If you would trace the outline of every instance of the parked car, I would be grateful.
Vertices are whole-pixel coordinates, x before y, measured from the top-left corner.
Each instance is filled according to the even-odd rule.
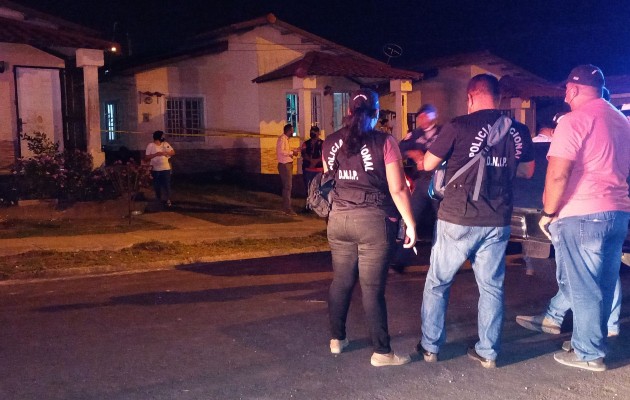
[[[550,143],[546,143],[534,143],[536,157],[535,162],[536,163],[534,176],[530,179],[516,178],[513,189],[514,195],[514,209],[511,221],[511,239],[522,243],[524,257],[543,259],[553,257],[553,249],[550,241],[540,228],[538,224],[542,207],[542,196],[548,162],[546,157]],[[630,267],[630,231],[623,246],[622,262]]]

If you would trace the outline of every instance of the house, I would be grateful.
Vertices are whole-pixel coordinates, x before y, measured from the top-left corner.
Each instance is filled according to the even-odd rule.
[[[499,107],[504,110],[517,120],[528,126],[533,136],[537,132],[536,125],[540,119],[537,113],[540,105],[561,103],[564,96],[563,89],[488,51],[479,51],[432,59],[411,68],[423,72],[424,78],[413,83],[413,90],[408,94],[409,110],[408,120],[409,126],[414,126],[413,114],[423,103],[432,103],[438,108],[438,123],[443,124],[455,117],[467,113],[466,90],[468,80],[479,73],[488,73],[500,79],[502,101]],[[381,106],[386,109],[395,101],[391,95],[381,96]]]
[[[28,156],[29,152],[20,135],[25,133],[42,132],[59,144],[61,148],[74,148],[90,151],[96,166],[104,162],[104,154],[101,150],[99,102],[98,68],[104,65],[104,51],[115,51],[118,45],[113,42],[99,39],[96,32],[80,26],[8,1],[0,0],[0,173],[7,173],[17,157]]]
[[[363,86],[373,87],[392,94],[397,112],[406,114],[406,95],[414,81],[421,77],[420,73],[398,69],[293,26],[271,15],[232,25],[194,37],[169,56],[124,67],[110,74],[102,83],[101,100],[103,116],[104,145],[113,150],[123,147],[131,151],[144,151],[153,131],[164,130],[177,153],[172,159],[174,172],[191,173],[208,173],[223,171],[262,175],[277,175],[275,144],[285,123],[291,123],[296,133],[290,141],[295,148],[307,137],[310,126],[317,125],[325,135],[340,128],[347,113],[350,92]],[[395,130],[400,136],[407,129],[401,120]]]
[[[609,89],[611,97],[610,102],[627,115],[630,115],[630,75],[617,75],[613,76],[609,76],[605,77],[606,87]]]

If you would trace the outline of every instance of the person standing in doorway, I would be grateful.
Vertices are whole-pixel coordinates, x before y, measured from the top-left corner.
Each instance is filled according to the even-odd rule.
[[[149,162],[151,166],[151,173],[153,180],[153,184],[156,200],[161,201],[168,207],[172,206],[171,199],[171,174],[172,170],[169,158],[176,154],[171,145],[165,141],[164,132],[158,130],[153,133],[153,142],[148,144],[145,153],[145,160]]]
[[[293,211],[291,203],[293,171],[293,158],[299,154],[299,150],[290,148],[289,138],[293,136],[294,130],[293,126],[290,124],[286,124],[283,129],[283,133],[278,137],[276,145],[276,152],[278,163],[278,169],[282,187],[282,209],[285,214],[291,216],[296,216],[297,214]]]

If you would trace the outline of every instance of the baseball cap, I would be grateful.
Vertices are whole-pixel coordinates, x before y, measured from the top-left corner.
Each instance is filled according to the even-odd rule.
[[[423,113],[431,115],[433,119],[435,119],[437,112],[437,111],[436,107],[431,104],[426,104],[422,105],[418,110],[415,115],[417,116]]]
[[[600,89],[604,87],[605,83],[604,76],[600,68],[590,64],[585,65],[580,65],[572,69],[565,83],[565,84],[571,82],[577,84],[595,87]]]

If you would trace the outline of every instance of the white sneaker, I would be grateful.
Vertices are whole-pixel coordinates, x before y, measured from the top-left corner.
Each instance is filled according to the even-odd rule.
[[[349,340],[346,338],[342,340],[334,339],[330,339],[330,350],[332,354],[338,354],[342,353],[345,348],[349,345]]]

